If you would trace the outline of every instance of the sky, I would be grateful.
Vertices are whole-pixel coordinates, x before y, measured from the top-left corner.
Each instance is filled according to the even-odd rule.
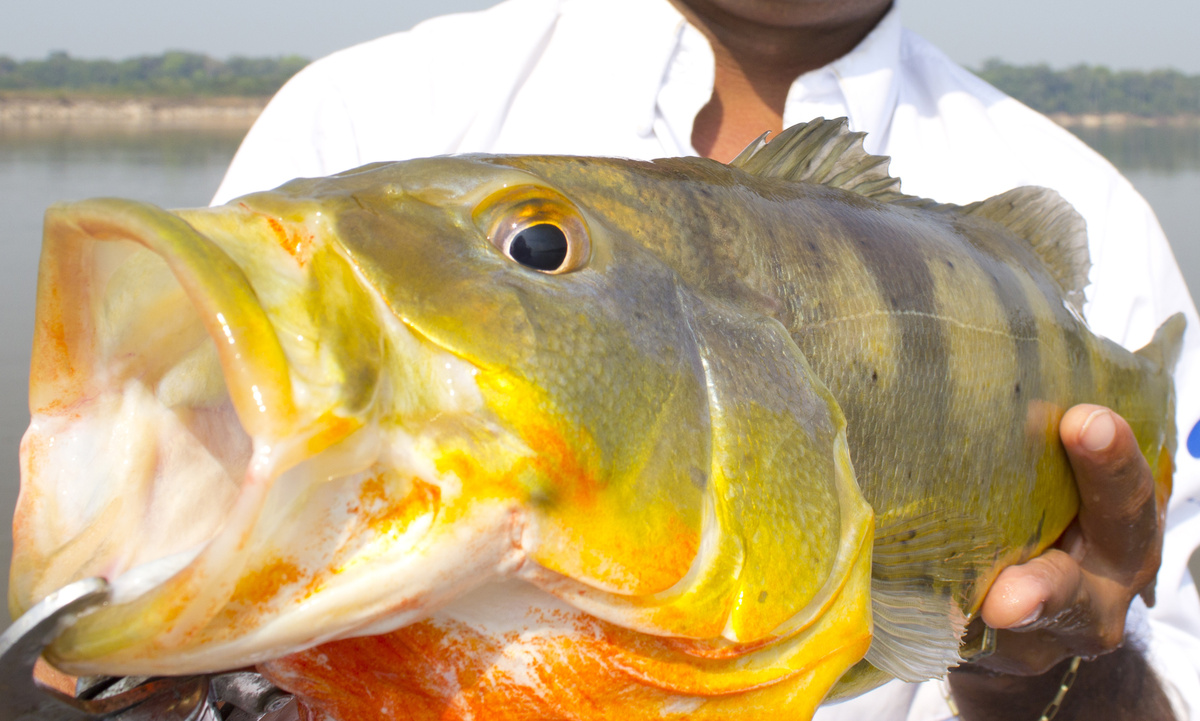
[[[76,57],[118,59],[173,49],[197,51],[222,59],[234,55],[258,57],[295,54],[315,58],[360,41],[407,28],[431,15],[485,8],[496,0],[205,0],[183,3],[166,0],[6,0],[10,7],[0,28],[0,54],[19,59],[43,58],[51,51],[65,51]],[[1196,0],[1005,0],[986,3],[972,0],[899,0],[905,22],[967,67],[976,67],[992,56],[1018,64],[1045,63],[1061,68],[1081,63],[1106,65],[1118,69],[1173,68],[1200,75],[1200,42],[1196,41],[1200,20],[1200,3]]]

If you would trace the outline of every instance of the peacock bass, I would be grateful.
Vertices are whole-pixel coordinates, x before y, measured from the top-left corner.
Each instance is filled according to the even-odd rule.
[[[466,155],[377,164],[244,197],[222,207],[168,212],[136,201],[101,199],[54,206],[47,214],[30,391],[32,423],[24,441],[9,608],[17,614],[72,580],[99,575],[113,584],[114,602],[84,617],[50,648],[50,661],[72,674],[181,675],[255,665],[317,719],[676,719],[809,718],[818,704],[897,678],[930,679],[958,662],[961,634],[999,570],[1043,551],[1072,520],[1079,500],[1056,429],[1066,407],[1085,401],[1108,405],[1129,420],[1165,495],[1175,443],[1171,373],[1185,323],[1177,315],[1137,354],[1090,334],[1079,314],[1089,265],[1083,219],[1053,191],[1023,187],[963,207],[907,196],[844,122],[817,120],[754,144],[728,165],[694,157],[658,160]]]

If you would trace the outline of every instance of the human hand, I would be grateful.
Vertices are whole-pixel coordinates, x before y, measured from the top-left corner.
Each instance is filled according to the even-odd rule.
[[[1076,655],[1092,659],[1119,648],[1124,641],[1125,619],[1131,601],[1140,593],[1152,605],[1153,583],[1159,566],[1165,521],[1165,501],[1156,499],[1153,476],[1127,423],[1107,408],[1082,404],[1067,411],[1060,424],[1060,433],[1079,486],[1081,502],[1078,517],[1053,548],[1026,563],[1003,570],[989,591],[980,610],[984,623],[998,630],[995,654],[951,674],[951,686],[965,713],[973,698],[995,704],[995,693],[1029,695],[1034,708],[1044,708],[1054,696],[1062,671],[1046,674],[1065,659]],[[1152,690],[1162,696],[1150,673]],[[1024,712],[1013,717],[1037,718]],[[1093,663],[1081,666],[1080,677]],[[1034,677],[1053,676],[1049,683]]]
[[[1153,584],[1160,561],[1166,509],[1157,507],[1153,476],[1127,423],[1116,414],[1100,406],[1080,405],[1068,410],[1060,424],[1060,434],[1074,470],[1081,501],[1078,517],[1053,548],[1024,564],[1005,569],[995,581],[982,606],[980,615],[990,627],[1011,632],[997,635],[997,652],[980,664],[992,671],[1019,675],[1039,675],[1069,656],[1095,657],[1121,646],[1127,609],[1135,596],[1145,591],[1152,605]]]

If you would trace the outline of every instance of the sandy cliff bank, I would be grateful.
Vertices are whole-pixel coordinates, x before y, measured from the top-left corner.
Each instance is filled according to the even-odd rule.
[[[1109,128],[1118,129],[1132,127],[1166,127],[1186,129],[1200,128],[1200,115],[1184,115],[1157,117],[1146,117],[1125,113],[1087,114],[1071,115],[1057,112],[1048,116],[1061,126],[1069,128]]]
[[[126,98],[9,96],[0,95],[0,126],[39,126],[43,125],[94,126],[135,126],[185,128],[249,128],[269,98]]]
[[[0,126],[14,127],[21,126],[102,126],[184,128],[211,128],[248,129],[270,98],[264,97],[180,98],[148,97],[111,98],[75,96],[0,95]],[[1122,113],[1073,115],[1055,113],[1050,116],[1056,123],[1069,128],[1096,128],[1157,127],[1200,128],[1200,116],[1192,115],[1151,118]]]

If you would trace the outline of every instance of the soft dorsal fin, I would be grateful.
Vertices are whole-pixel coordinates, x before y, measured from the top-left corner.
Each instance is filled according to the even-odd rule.
[[[1074,207],[1052,189],[1025,185],[981,201],[964,206],[958,212],[964,215],[984,217],[1005,227],[1011,232],[1027,241],[1066,292],[1065,298],[1081,313],[1091,264],[1088,246],[1086,223]]]
[[[887,173],[890,157],[867,154],[862,145],[866,133],[849,131],[847,118],[832,119],[817,118],[809,122],[788,127],[768,144],[765,133],[744,149],[729,165],[758,176],[816,183],[847,190],[885,202],[900,197],[900,181]]]
[[[1082,311],[1090,264],[1087,241],[1086,223],[1076,210],[1055,191],[1035,186],[1020,187],[965,206],[945,204],[900,193],[900,180],[889,175],[886,169],[891,158],[868,154],[862,145],[866,133],[849,131],[847,118],[832,119],[817,118],[809,122],[790,126],[768,144],[765,133],[745,148],[729,165],[758,176],[821,184],[846,190],[881,201],[939,212],[946,212],[987,218],[1027,241],[1064,289],[1066,300],[1078,311]]]

